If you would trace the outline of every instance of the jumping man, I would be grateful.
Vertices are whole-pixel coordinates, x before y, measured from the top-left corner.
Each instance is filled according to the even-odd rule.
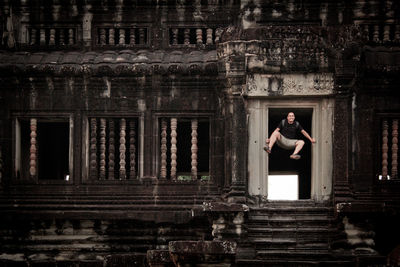
[[[266,147],[264,147],[265,152],[271,153],[272,148],[276,141],[278,146],[284,149],[289,150],[294,149],[294,151],[290,158],[298,160],[302,157],[298,154],[303,147],[305,143],[303,140],[297,139],[297,133],[300,132],[313,144],[316,142],[314,138],[311,138],[309,134],[304,130],[298,121],[295,121],[295,115],[293,112],[289,112],[286,119],[282,120],[274,131],[271,135],[269,139],[266,139]]]

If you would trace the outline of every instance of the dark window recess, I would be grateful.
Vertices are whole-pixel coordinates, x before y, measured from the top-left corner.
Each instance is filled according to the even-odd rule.
[[[69,134],[70,130],[68,122],[42,122],[38,121],[37,126],[37,158],[38,180],[65,180],[67,175],[69,175]],[[21,121],[21,171],[17,175],[25,178],[29,177],[30,145],[30,128],[29,121]]]
[[[311,143],[299,132],[298,139],[304,140],[305,144],[303,148],[300,152],[301,158],[300,160],[293,160],[288,157],[293,153],[293,150],[285,150],[281,148],[276,144],[273,147],[272,152],[269,156],[269,174],[279,174],[283,173],[288,174],[295,174],[299,176],[299,199],[309,199],[311,194]],[[282,119],[286,119],[288,112],[295,112],[295,120],[299,122],[306,132],[307,131],[311,135],[312,123],[312,109],[308,108],[296,108],[292,109],[282,108],[271,108],[269,111],[269,120],[268,127],[269,131],[268,138],[276,128]]]
[[[178,118],[177,127],[176,132],[177,130],[177,178],[185,180],[190,179],[192,165],[192,135],[191,118]],[[197,145],[198,149],[197,154],[197,179],[206,179],[209,175],[209,164],[210,142],[210,127],[208,119],[198,119],[197,138]],[[171,127],[170,118],[167,118],[167,134],[166,143],[167,149],[166,154],[167,158],[166,159],[167,179],[170,179],[171,161]],[[160,130],[161,128],[161,119],[160,121]],[[160,138],[160,144],[161,142],[161,136]]]

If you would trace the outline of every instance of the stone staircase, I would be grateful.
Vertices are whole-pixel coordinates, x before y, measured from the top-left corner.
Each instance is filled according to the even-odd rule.
[[[257,207],[250,208],[249,216],[247,224],[248,229],[248,244],[251,248],[253,254],[245,253],[238,256],[238,263],[242,266],[332,266],[353,266],[354,262],[351,256],[346,256],[343,254],[337,256],[332,252],[331,245],[338,233],[333,214],[333,206],[323,203],[316,203],[310,200],[300,200],[298,201],[269,201]]]

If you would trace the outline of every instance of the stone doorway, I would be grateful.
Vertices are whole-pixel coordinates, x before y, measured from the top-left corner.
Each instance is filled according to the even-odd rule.
[[[273,174],[286,173],[295,173],[299,175],[299,199],[312,199],[316,201],[322,201],[330,199],[332,187],[332,144],[333,122],[333,103],[331,99],[327,98],[312,99],[308,98],[272,99],[258,99],[248,99],[249,125],[248,176],[248,186],[250,195],[257,195],[268,198],[268,176]],[[296,113],[296,118],[307,132],[318,141],[313,147],[307,139],[305,146],[301,152],[303,159],[298,162],[294,162],[289,159],[289,152],[275,148],[270,158],[263,149],[265,140],[276,127],[281,119],[286,118],[287,114],[290,110]]]

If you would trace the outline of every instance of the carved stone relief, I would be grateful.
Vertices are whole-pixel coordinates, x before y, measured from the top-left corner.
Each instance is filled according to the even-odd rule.
[[[247,85],[244,94],[250,96],[262,96],[307,95],[328,95],[333,93],[334,82],[332,73],[321,73],[317,74],[286,74],[282,75],[260,74],[247,75]]]

